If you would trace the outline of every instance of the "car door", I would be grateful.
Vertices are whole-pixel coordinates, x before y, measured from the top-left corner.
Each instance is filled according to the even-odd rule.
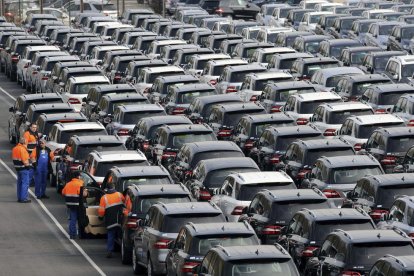
[[[83,193],[83,189],[87,189],[87,196],[83,199],[83,203],[80,207],[80,218],[88,217],[87,222],[82,225],[85,233],[89,233],[95,235],[102,234],[106,234],[107,230],[104,221],[99,219],[98,211],[101,197],[105,194],[104,192],[89,174],[85,172],[80,172],[80,176],[84,183],[84,187],[81,192],[81,196]]]

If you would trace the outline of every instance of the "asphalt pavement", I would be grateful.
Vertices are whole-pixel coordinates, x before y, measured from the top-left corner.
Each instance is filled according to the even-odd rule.
[[[113,259],[107,259],[105,246],[106,240],[101,238],[80,240],[69,240],[67,232],[67,221],[66,208],[63,197],[57,194],[55,188],[47,187],[47,194],[51,199],[38,200],[31,195],[32,202],[27,204],[17,203],[15,173],[11,159],[11,152],[12,146],[8,140],[8,127],[9,107],[13,106],[14,99],[25,92],[14,82],[9,81],[2,73],[0,79],[0,275],[29,275],[33,276],[38,275],[44,276],[49,275],[70,276],[81,275],[133,275],[132,267],[128,265],[122,265],[119,252],[115,252]],[[34,192],[34,187],[29,188]]]

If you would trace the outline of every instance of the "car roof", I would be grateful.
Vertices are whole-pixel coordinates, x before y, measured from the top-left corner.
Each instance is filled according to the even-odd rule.
[[[150,110],[153,111],[165,111],[163,107],[158,104],[132,104],[128,105],[119,105],[117,108],[123,112],[145,112]]]
[[[369,125],[376,124],[389,123],[396,122],[394,123],[403,122],[401,123],[405,122],[400,118],[394,115],[390,114],[371,114],[373,115],[368,115],[352,116],[348,117],[352,119],[360,125]]]
[[[130,99],[135,100],[139,99],[146,100],[147,100],[147,97],[140,93],[132,92],[130,93],[124,93],[109,95],[104,95],[103,98],[105,98],[109,101],[114,101]]]
[[[163,195],[190,195],[190,193],[184,185],[180,184],[154,184],[152,185],[137,185],[129,186],[130,189],[134,190],[138,193],[138,197],[144,196]]]
[[[254,78],[259,80],[263,79],[267,79],[282,78],[292,77],[293,76],[289,73],[282,71],[270,71],[272,72],[267,72],[251,73],[247,75],[251,76],[254,77]],[[287,55],[289,55],[288,53]]]
[[[199,97],[198,96],[197,101],[206,104],[218,102],[224,102],[231,101],[238,102],[242,102],[242,100],[239,95],[238,95],[235,93],[231,93],[227,94],[223,94],[207,96]]]
[[[266,129],[273,133],[279,135],[286,136],[298,134],[309,133],[321,134],[320,130],[310,125],[298,125],[300,126],[296,126],[276,127],[270,127]]]
[[[323,42],[328,42],[328,44],[332,46],[333,45],[338,45],[355,44],[359,44],[359,42],[355,40],[346,38],[342,38],[344,39],[332,39],[326,40]],[[349,17],[339,17],[338,19],[344,20],[342,19],[346,19]]]
[[[338,63],[339,61],[333,58],[329,57],[313,57],[315,58],[311,58],[301,59],[303,58],[297,59],[306,64],[309,63],[315,63],[330,62],[334,62]],[[319,70],[321,70],[320,68]]]
[[[218,246],[209,250],[214,252],[218,255],[224,260],[250,260],[261,259],[259,260],[268,259],[274,260],[279,259],[291,259],[290,255],[288,254],[286,250],[282,248],[279,244],[272,245],[254,245],[234,246],[226,247]]]
[[[404,91],[407,91],[407,93],[414,92],[414,87],[406,83],[392,83],[390,84],[380,84],[371,86],[370,88],[373,88],[375,92],[380,93]]]
[[[75,135],[70,138],[70,140],[72,140],[77,144],[94,144],[98,145],[101,143],[119,143],[123,144],[122,140],[117,136],[111,135],[95,135],[79,136]]]
[[[207,83],[193,83],[189,84],[185,84],[176,86],[172,86],[171,89],[172,89],[177,93],[192,92],[197,92],[201,90],[215,90],[215,88],[211,85]]]
[[[236,168],[256,168],[259,172],[259,169],[256,163],[249,157],[228,157],[224,158],[216,158],[204,160],[199,161],[198,165],[200,166],[201,165],[205,167],[206,171],[210,171],[229,168],[227,169]]]
[[[388,56],[406,55],[407,55],[407,53],[403,51],[374,51],[376,52],[372,52],[368,53],[368,55],[372,55],[373,57]]]
[[[66,113],[57,113],[45,114],[41,114],[39,117],[39,121],[41,117],[43,121],[54,121],[56,120],[60,121],[65,122],[66,120],[69,121],[73,119],[75,120],[84,119],[84,121],[87,121],[88,120],[86,116],[82,113],[78,112],[70,112]]]
[[[350,79],[356,82],[364,81],[377,80],[386,80],[390,81],[390,79],[386,76],[379,74],[370,74],[368,75],[355,75],[345,76],[344,79]]]
[[[390,230],[374,229],[369,230],[351,230],[349,231],[337,230],[333,232],[334,234],[342,237],[342,239],[351,241],[353,243],[368,243],[389,242],[397,242],[402,241],[407,242],[411,242],[411,240],[405,233],[400,230]]]
[[[350,156],[335,156],[331,157],[321,156],[318,160],[324,161],[324,163],[331,167],[339,168],[340,167],[355,167],[365,165],[376,165],[380,166],[379,162],[373,157],[370,155],[352,155]]]
[[[266,84],[272,86],[272,89],[278,88],[276,89],[279,90],[294,88],[304,88],[309,87],[313,88],[315,87],[311,84],[305,81],[285,81],[281,82],[274,82]]]
[[[329,36],[323,35],[308,35],[302,36],[301,34],[300,39],[301,39],[306,42],[309,41],[315,41],[324,40],[329,38]]]
[[[321,72],[325,79],[326,79],[332,76],[338,75],[353,74],[360,74],[365,75],[363,71],[360,69],[356,67],[338,67],[334,69],[336,70],[332,70],[332,68],[319,69],[317,72]]]
[[[74,110],[74,108],[71,104],[67,103],[47,103],[43,104],[41,103],[35,104],[37,103],[32,103],[29,107],[29,109],[34,110],[41,111],[45,110],[60,109]]]
[[[181,68],[177,66],[162,66],[160,67],[149,67],[142,69],[145,71],[147,71],[151,73],[170,72],[183,72],[185,71]]]
[[[296,53],[284,53],[276,54],[275,56],[279,59],[284,59],[301,58],[309,58],[313,57],[313,55],[308,53],[294,52]]]
[[[191,81],[193,80],[198,81],[199,79],[192,75],[177,75],[173,76],[159,76],[155,79],[157,80],[161,80],[165,83],[181,81]]]
[[[138,122],[145,121],[146,123],[150,125],[154,125],[165,124],[165,125],[172,124],[185,124],[192,125],[192,124],[191,120],[186,117],[182,115],[177,115],[173,116],[169,115],[164,115],[160,116],[153,116],[140,119]]]
[[[403,56],[394,56],[389,59],[400,61],[399,62],[404,65],[406,64],[410,64],[414,63],[414,55],[405,55]],[[413,28],[414,28],[414,24],[410,24],[412,25],[404,25],[400,26],[401,28],[409,26]]]
[[[240,59],[224,59],[220,60],[212,60],[208,62],[211,63],[214,65],[218,66],[223,65],[240,64],[247,64],[248,62],[244,60]]]
[[[338,102],[334,103],[327,103],[321,104],[331,111],[335,112],[335,111],[354,110],[367,109],[367,110],[371,109],[372,111],[372,107],[366,104],[359,102]]]
[[[271,47],[267,48],[259,48],[254,51],[260,52],[265,54],[268,53],[272,53],[289,52],[294,52],[296,51],[292,49],[287,47]],[[283,33],[286,34],[291,34],[289,33]]]
[[[264,108],[263,107],[251,102],[247,102],[245,103],[228,103],[218,104],[213,107],[213,109],[218,109],[227,112],[237,111],[244,110],[248,111],[249,110],[264,110]]]
[[[233,72],[236,72],[250,70],[258,70],[263,69],[264,72],[266,69],[263,65],[259,64],[244,64],[242,65],[233,65],[235,66],[230,65],[225,69],[229,70]]]
[[[72,122],[68,123],[56,123],[63,131],[70,130],[74,130],[95,129],[105,129],[105,128],[101,123],[97,122]]]
[[[197,132],[197,131],[208,132],[212,132],[212,130],[208,127],[204,125],[200,124],[191,124],[193,125],[185,124],[186,125],[181,124],[179,125],[166,125],[160,128],[165,128],[170,133]]]
[[[414,132],[412,132],[411,127],[397,127],[393,128],[379,128],[374,131],[375,132],[380,133],[384,136],[390,137],[405,136],[414,136]]]
[[[160,175],[164,175],[168,176],[170,175],[166,169],[164,167],[160,166],[141,166],[139,167],[131,165],[132,166],[124,166],[120,167],[116,166],[113,167],[109,170],[117,173],[120,177],[141,176]]]
[[[313,92],[315,93],[310,93],[298,94],[290,96],[290,97],[294,97],[301,101],[302,102],[312,101],[323,100],[337,99],[340,100],[341,98],[339,95],[333,92]]]
[[[213,53],[211,54],[197,54],[193,55],[193,58],[200,60],[207,60],[214,59],[218,58],[223,59],[225,58],[228,59],[232,58],[230,56],[226,54],[217,53]]]
[[[322,138],[318,139],[302,140],[299,139],[294,142],[305,147],[309,149],[331,148],[337,148],[341,147],[346,148],[352,148],[352,146],[347,142],[343,140],[339,139],[326,139]]]
[[[195,213],[195,214],[199,213],[222,214],[222,211],[214,203],[206,202],[183,202],[179,203],[170,203],[166,204],[162,203],[158,203],[154,204],[152,208],[156,207],[157,208],[163,211],[163,213],[168,214],[188,214]]]
[[[366,220],[371,220],[370,216],[366,212],[359,208],[358,209],[352,208],[344,208],[338,209],[334,208],[328,209],[329,208],[323,209],[314,209],[310,210],[305,208],[300,211],[300,212],[311,216],[313,220],[318,221],[344,220],[355,220],[359,219]]]
[[[100,161],[101,162],[112,161],[133,160],[146,160],[146,158],[144,154],[137,150],[135,151],[129,150],[125,150],[127,151],[107,151],[101,152],[97,151],[93,151],[89,154],[92,155],[97,156]]]
[[[254,123],[267,122],[287,121],[295,121],[290,116],[284,113],[274,113],[272,114],[248,114],[243,116],[242,118],[248,119]]]
[[[293,200],[295,201],[304,200],[304,201],[312,199],[324,199],[328,200],[324,194],[319,190],[315,189],[286,189],[272,190],[264,189],[259,193],[264,195],[269,199],[274,202],[292,201]]]
[[[199,223],[195,224],[190,222],[183,226],[189,231],[190,231],[192,236],[206,236],[204,235],[212,236],[216,235],[237,234],[248,234],[255,235],[254,229],[246,222],[240,223],[242,222],[236,222],[214,223]]]
[[[284,171],[280,171],[270,172],[263,171],[261,172],[250,172],[240,173],[230,174],[233,178],[238,179],[240,183],[244,185],[246,184],[271,183],[276,183],[274,182],[283,183],[292,183],[293,181]]]
[[[18,97],[26,101],[30,101],[38,99],[46,98],[47,99],[62,99],[61,95],[57,93],[38,93],[34,94],[27,94],[21,95]]]
[[[108,82],[109,85],[109,81],[107,77],[102,75],[95,75],[93,76],[87,76],[71,77],[72,80],[76,83],[85,83],[102,82]]]
[[[189,151],[195,152],[216,151],[226,150],[229,151],[234,151],[241,152],[241,149],[234,142],[228,141],[204,141],[202,142],[196,142],[188,143],[184,144],[183,149],[185,148],[191,150]]]
[[[406,184],[414,183],[414,174],[410,173],[396,173],[394,174],[373,175],[364,176],[360,181],[364,180],[363,179],[367,180],[367,178],[371,182],[375,181],[376,185],[381,186],[388,186]]]

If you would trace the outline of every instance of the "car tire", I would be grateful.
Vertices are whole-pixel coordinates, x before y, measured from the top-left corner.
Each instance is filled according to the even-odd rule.
[[[132,266],[134,274],[138,275],[142,275],[145,271],[143,267],[138,263],[138,260],[135,251],[135,249],[133,249],[132,256]]]
[[[8,129],[9,142],[12,144],[16,144],[17,138],[16,140],[16,136],[13,136],[10,130],[10,125]]]
[[[121,260],[122,264],[131,264],[132,260],[132,254],[131,250],[127,250],[126,246],[125,245],[124,239],[122,237],[121,244]]]

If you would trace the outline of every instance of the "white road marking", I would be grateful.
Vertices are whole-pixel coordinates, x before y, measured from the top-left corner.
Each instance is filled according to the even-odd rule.
[[[41,200],[37,199],[34,193],[29,189],[29,193],[37,202],[43,210],[46,213],[56,226],[62,233],[75,247],[91,265],[101,276],[106,276],[106,275],[100,268],[89,256],[75,240],[69,239],[69,235],[64,229],[62,226],[54,216],[47,208],[43,203]],[[11,168],[0,158],[0,164],[17,180],[17,176]],[[15,101],[17,99],[14,97],[6,91],[1,87],[0,86],[0,91]]]

